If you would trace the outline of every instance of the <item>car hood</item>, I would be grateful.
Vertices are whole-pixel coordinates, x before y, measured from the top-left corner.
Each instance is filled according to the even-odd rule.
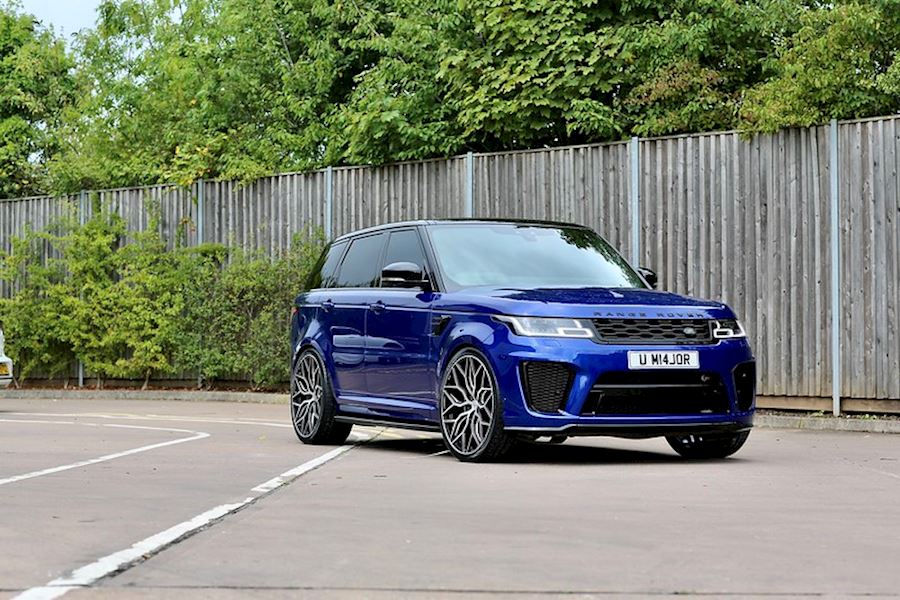
[[[662,291],[631,288],[583,288],[545,289],[472,288],[443,295],[435,304],[435,310],[452,310],[524,316],[547,316],[593,318],[601,317],[616,318],[733,318],[733,312],[725,305],[719,302],[698,299]]]

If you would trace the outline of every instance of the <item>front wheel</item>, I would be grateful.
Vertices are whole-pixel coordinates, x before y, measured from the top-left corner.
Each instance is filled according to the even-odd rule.
[[[734,433],[673,435],[665,437],[668,443],[682,457],[693,459],[715,459],[727,457],[737,452],[745,443],[749,435],[749,430]]]
[[[470,348],[460,352],[451,359],[442,378],[440,392],[440,421],[443,438],[448,449],[459,460],[469,462],[485,462],[498,459],[509,450],[513,443],[512,437],[504,431],[502,419],[502,402],[494,375],[486,359],[477,351]]]
[[[336,404],[330,381],[321,358],[313,349],[307,348],[297,357],[291,380],[291,417],[295,433],[302,442],[308,444],[321,444],[340,445],[347,439],[352,428],[351,424],[335,421]]]

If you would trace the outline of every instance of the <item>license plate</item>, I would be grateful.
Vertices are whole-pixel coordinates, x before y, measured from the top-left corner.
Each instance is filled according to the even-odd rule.
[[[6,363],[0,363],[0,376],[10,376],[8,364]]]
[[[699,369],[699,353],[696,351],[628,351],[628,368],[632,370],[649,369]]]

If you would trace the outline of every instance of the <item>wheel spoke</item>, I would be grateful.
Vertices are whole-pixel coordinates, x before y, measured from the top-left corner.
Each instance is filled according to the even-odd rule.
[[[444,396],[453,407],[463,408],[468,406],[465,391],[459,388],[444,389]]]
[[[450,436],[451,440],[456,440],[462,437],[465,432],[465,426],[466,420],[465,416],[461,416],[454,421],[452,428],[450,432]]]

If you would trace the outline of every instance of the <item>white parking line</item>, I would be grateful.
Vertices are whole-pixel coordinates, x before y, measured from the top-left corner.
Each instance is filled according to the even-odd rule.
[[[252,488],[251,491],[256,492],[261,494],[270,492],[290,481],[322,465],[338,456],[354,446],[343,446],[335,449],[285,472],[275,477]]]
[[[168,546],[201,530],[213,523],[242,509],[267,494],[287,484],[308,472],[334,459],[355,447],[355,444],[336,448],[320,456],[295,467],[251,489],[257,494],[236,503],[217,506],[166,530],[144,539],[123,550],[108,555],[73,571],[69,575],[55,579],[42,586],[31,588],[16,596],[13,600],[50,600],[61,596],[75,589],[84,588],[111,574],[119,572],[131,565],[157,554]]]
[[[94,562],[72,571],[69,575],[53,580],[43,586],[31,588],[18,595],[14,599],[47,600],[59,597],[72,590],[88,586],[100,579],[145,556],[154,554],[164,547],[191,533],[196,531],[248,504],[253,498],[248,498],[242,502],[217,506],[191,519],[138,542],[126,549],[103,557]]]
[[[74,418],[93,418],[109,420],[124,420],[155,421],[218,424],[241,425],[255,425],[280,428],[292,428],[291,423],[274,422],[253,418],[229,419],[214,419],[199,417],[151,414],[115,413],[58,413],[36,412],[11,412],[5,414],[11,416],[69,417]],[[358,425],[354,425],[354,431],[372,433],[379,431],[386,437],[405,439],[411,436],[422,439],[432,439],[431,435],[404,430],[404,434],[394,431],[386,431],[378,425]]]
[[[0,486],[38,477],[104,462],[160,448],[188,442],[210,437],[209,433],[180,429],[111,424],[98,424],[67,421],[29,420],[11,419],[0,419],[0,422],[7,423],[57,424],[122,428],[183,433],[193,434],[188,437],[153,444],[64,465],[18,475],[6,478],[0,480]]]
[[[16,412],[5,414],[13,416],[71,417],[80,418],[94,418],[112,420],[176,421],[180,422],[249,425],[255,425],[282,428],[292,428],[290,423],[279,423],[255,419],[212,419],[197,417],[184,417],[173,415],[159,415],[151,414],[143,415],[123,413],[118,414],[98,413],[50,413]]]

